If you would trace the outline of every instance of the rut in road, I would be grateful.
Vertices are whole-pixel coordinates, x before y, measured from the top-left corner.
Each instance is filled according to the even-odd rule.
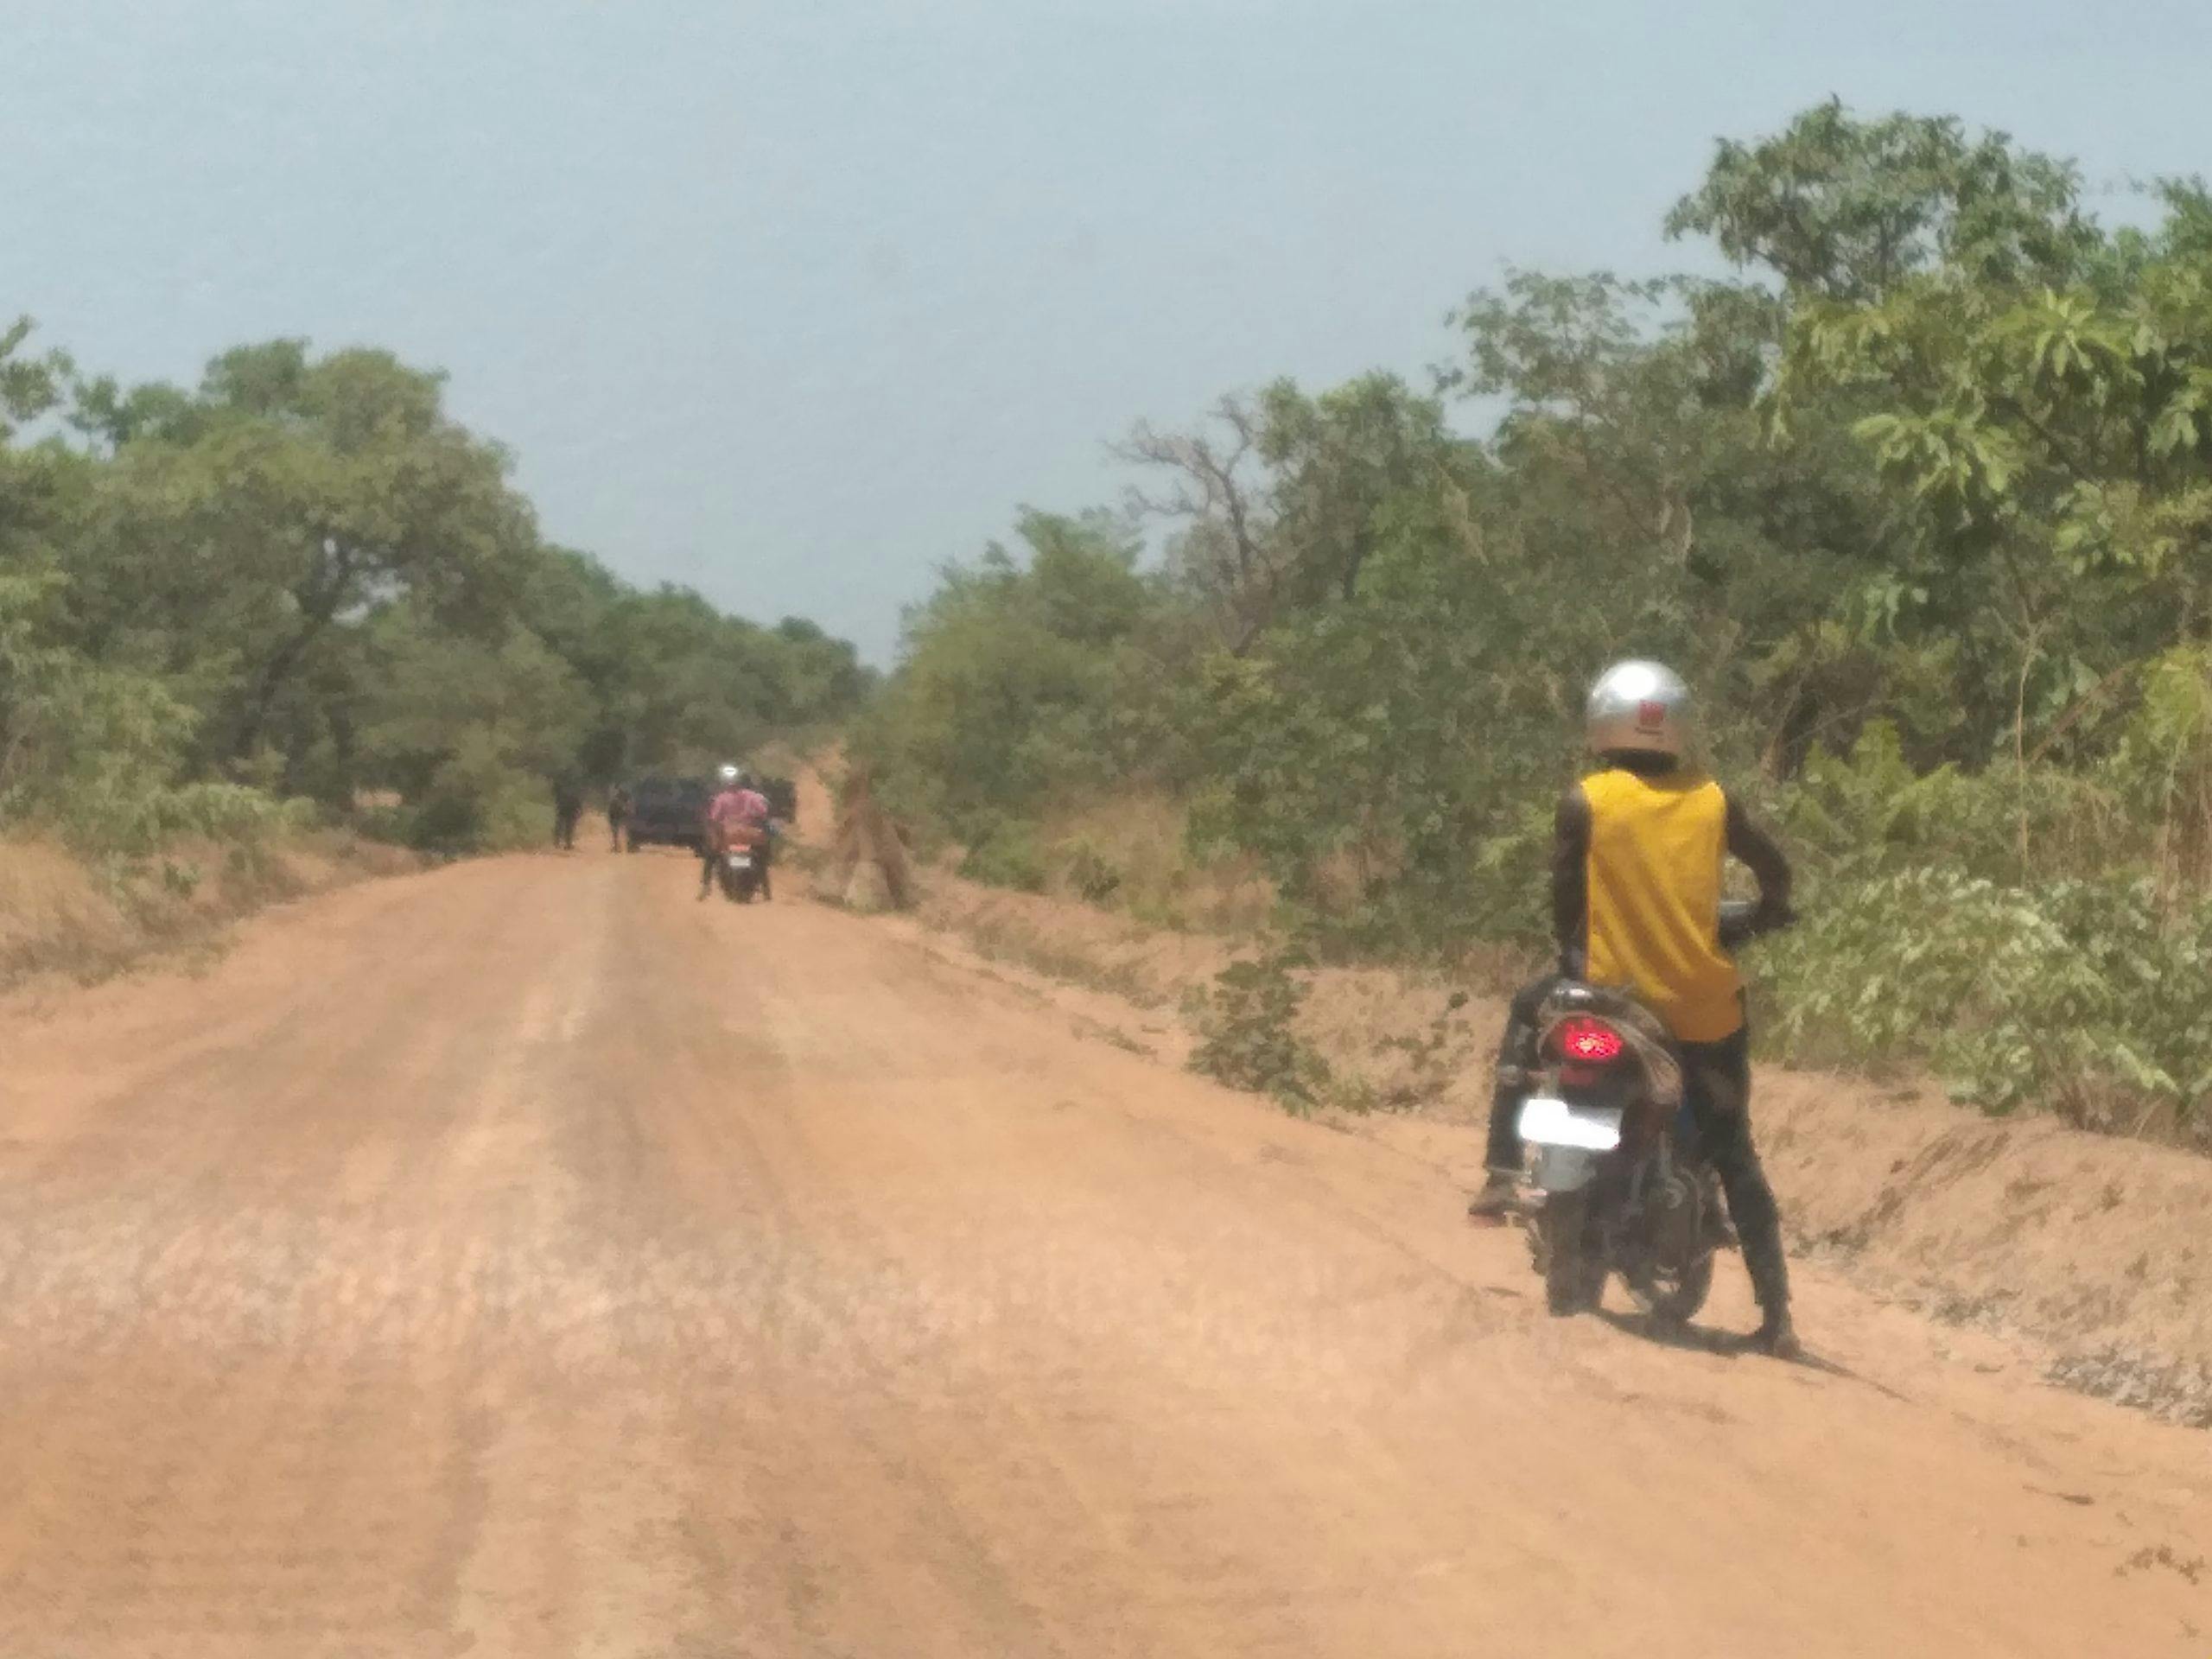
[[[0,1199],[0,1652],[27,1655],[1191,1656],[2202,1655],[2212,1593],[2183,1570],[2212,1550],[2202,1438],[1938,1357],[1929,1328],[1805,1274],[1804,1322],[1838,1372],[1656,1346],[1600,1320],[1549,1321],[1514,1239],[1464,1230],[1455,1195],[1426,1166],[1077,1035],[1053,1006],[887,926],[788,899],[748,909],[692,902],[695,866],[671,857],[487,861],[327,896],[264,919],[222,963],[0,1014],[9,1062]]]

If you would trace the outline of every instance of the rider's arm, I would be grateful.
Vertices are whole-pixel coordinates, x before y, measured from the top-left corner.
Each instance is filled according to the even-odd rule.
[[[1586,969],[1587,942],[1587,861],[1591,827],[1590,805],[1580,785],[1570,787],[1561,797],[1555,812],[1551,880],[1554,933],[1560,951],[1560,972],[1570,977],[1580,977]]]
[[[1787,858],[1771,836],[1753,820],[1732,795],[1726,801],[1726,851],[1751,870],[1758,883],[1760,896],[1754,926],[1762,931],[1784,924],[1790,918],[1792,874]]]

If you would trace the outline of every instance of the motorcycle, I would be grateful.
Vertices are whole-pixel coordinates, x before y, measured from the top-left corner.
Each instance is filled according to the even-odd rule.
[[[734,903],[749,903],[760,893],[768,851],[766,831],[747,824],[726,832],[716,856],[716,874],[723,897]]]
[[[1700,1311],[1711,1291],[1715,1253],[1729,1240],[1717,1175],[1697,1157],[1684,1105],[1684,1071],[1672,1038],[1656,1014],[1625,990],[1561,980],[1541,1006],[1537,1018],[1541,1064],[1520,1110],[1519,1127],[1538,1197],[1529,1232],[1533,1264],[1545,1283],[1548,1308],[1559,1316],[1594,1310],[1611,1275],[1618,1272],[1643,1312],[1664,1324],[1684,1324]],[[1732,900],[1722,906],[1721,938],[1732,947],[1758,935],[1754,906]]]

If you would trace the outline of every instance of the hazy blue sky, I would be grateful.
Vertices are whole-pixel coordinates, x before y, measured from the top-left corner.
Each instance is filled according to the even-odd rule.
[[[550,536],[593,550],[633,579],[683,581],[750,614],[809,613],[882,658],[934,566],[1002,532],[1018,503],[1069,508],[1118,499],[1122,480],[1101,446],[1139,417],[1185,420],[1224,391],[1286,372],[1320,383],[1378,364],[1415,373],[1448,351],[1441,314],[1505,263],[1648,270],[1691,259],[1657,234],[1665,207],[1698,178],[1716,135],[1754,135],[1831,92],[1861,107],[1952,111],[2080,159],[2094,183],[2212,167],[2212,9],[2199,0],[1946,0],[1434,3],[1399,0],[922,0],[760,5],[728,0],[0,0],[0,316],[26,310],[85,364],[132,378],[189,378],[220,347],[278,334],[381,346],[448,370],[459,415],[511,446]]]

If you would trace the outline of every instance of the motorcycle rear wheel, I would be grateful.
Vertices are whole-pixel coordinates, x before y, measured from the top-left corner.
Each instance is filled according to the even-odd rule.
[[[1591,1194],[1587,1189],[1572,1192],[1548,1193],[1537,1218],[1544,1245],[1547,1308],[1554,1316],[1565,1317],[1588,1312],[1599,1306],[1608,1270],[1602,1255],[1587,1249]]]

